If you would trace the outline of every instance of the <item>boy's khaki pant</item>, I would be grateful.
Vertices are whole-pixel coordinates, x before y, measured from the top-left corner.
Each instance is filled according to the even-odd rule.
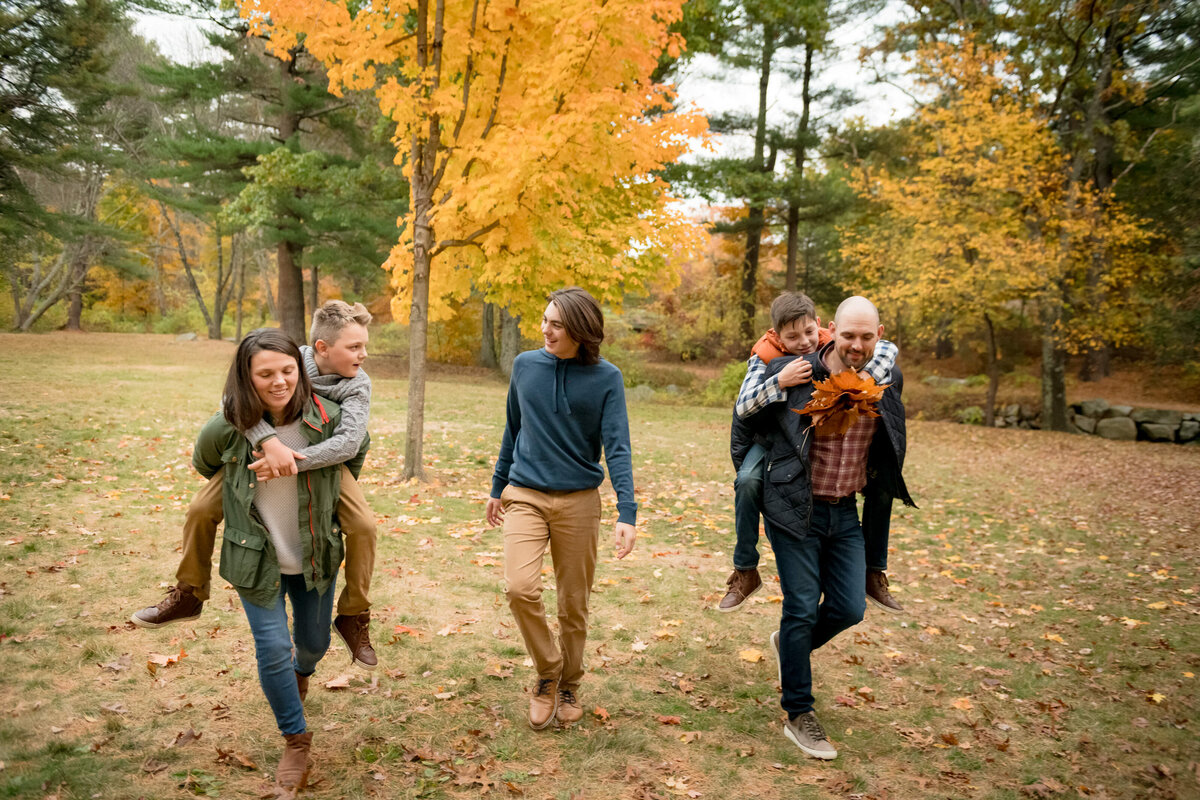
[[[357,615],[369,609],[369,588],[374,565],[376,544],[376,528],[374,517],[354,476],[346,466],[341,465],[341,489],[337,510],[338,521],[345,536],[345,584],[338,600],[338,615]],[[210,597],[212,556],[215,546],[217,528],[223,519],[222,497],[223,471],[219,471],[194,496],[189,506],[183,530],[183,547],[176,580],[193,587],[196,598],[205,601]]]
[[[559,679],[561,688],[577,690],[584,673],[583,658],[588,622],[588,604],[595,570],[601,506],[597,489],[572,492],[545,492],[508,485],[502,493],[504,545],[504,571],[508,601],[540,679]],[[556,646],[548,624],[542,599],[542,562],[548,546],[555,574],[561,652]]]

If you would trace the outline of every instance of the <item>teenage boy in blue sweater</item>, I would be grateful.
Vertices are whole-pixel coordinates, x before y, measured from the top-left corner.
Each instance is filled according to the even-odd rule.
[[[530,700],[529,723],[536,730],[578,722],[584,714],[576,693],[584,673],[583,656],[588,624],[588,602],[593,583],[601,515],[599,487],[604,477],[601,449],[617,499],[618,519],[614,532],[617,558],[623,558],[634,548],[636,516],[628,427],[622,376],[618,368],[598,356],[604,336],[603,315],[595,299],[583,289],[574,287],[553,292],[541,322],[545,348],[522,353],[514,360],[507,403],[506,424],[486,511],[489,525],[503,525],[506,595],[538,675]],[[555,574],[561,647],[555,645],[542,602],[542,562],[549,548]]]

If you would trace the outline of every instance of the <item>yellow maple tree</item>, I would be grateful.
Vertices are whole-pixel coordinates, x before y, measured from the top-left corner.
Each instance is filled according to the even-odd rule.
[[[411,209],[401,222],[401,234],[384,267],[392,274],[394,316],[411,322],[409,418],[405,474],[420,475],[424,398],[424,364],[428,319],[443,318],[474,286],[534,327],[548,290],[575,282],[606,302],[618,302],[626,291],[643,289],[650,278],[660,277],[676,254],[692,250],[698,243],[697,229],[674,204],[658,171],[688,150],[691,140],[706,133],[706,120],[698,113],[675,113],[673,88],[650,80],[660,53],[677,55],[685,43],[667,28],[681,16],[682,0],[386,0],[368,5],[327,0],[238,0],[242,12],[277,55],[300,42],[327,66],[331,91],[374,90],[381,110],[395,123],[394,143],[411,186]]]
[[[930,333],[945,333],[947,325],[964,333],[984,328],[990,381],[985,419],[990,424],[999,380],[997,328],[1017,316],[1031,313],[1041,324],[1052,347],[1078,348],[1102,339],[1119,344],[1133,335],[1136,313],[1130,288],[1145,276],[1147,234],[1141,224],[1112,200],[1070,178],[1068,159],[1033,100],[1023,97],[1002,53],[968,39],[962,45],[932,44],[919,51],[916,61],[918,82],[936,98],[918,110],[909,156],[903,169],[869,168],[860,173],[854,186],[873,209],[859,224],[847,229],[843,251],[851,276],[847,288],[869,289],[881,304],[903,311],[910,325]],[[1101,253],[1114,263],[1101,293],[1088,289],[1087,269]]]

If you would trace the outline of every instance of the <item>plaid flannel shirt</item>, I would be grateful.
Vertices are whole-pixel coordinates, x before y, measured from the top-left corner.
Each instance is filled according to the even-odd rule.
[[[822,435],[819,431],[814,438],[810,450],[812,495],[817,499],[835,500],[855,494],[865,486],[867,478],[867,458],[871,442],[878,426],[879,419],[874,417],[860,417],[845,435]]]
[[[741,386],[735,408],[735,412],[740,419],[746,419],[770,404],[784,400],[786,396],[786,389],[779,386],[778,375],[764,380],[767,364],[758,355],[752,355],[748,362],[747,374]],[[879,384],[886,383],[898,356],[898,347],[888,340],[879,340],[876,344],[873,356],[863,369]]]

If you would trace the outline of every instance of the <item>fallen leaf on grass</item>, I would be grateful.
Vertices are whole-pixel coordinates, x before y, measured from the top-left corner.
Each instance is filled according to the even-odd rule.
[[[609,712],[604,708],[598,706],[594,708],[593,713],[599,720],[603,722],[607,722],[610,717]]]
[[[965,711],[973,709],[973,704],[969,697],[963,697],[957,699],[951,703],[951,707]]]
[[[149,774],[155,774],[166,769],[168,765],[149,758],[141,764],[141,770]]]
[[[665,725],[681,725],[681,718],[678,716],[673,716],[658,715],[656,718],[659,723]]]
[[[122,702],[117,701],[112,703],[100,705],[102,710],[117,714],[125,714],[129,712]]]
[[[177,733],[173,740],[165,746],[171,748],[185,745],[198,740],[202,737],[203,733],[196,733],[193,729],[189,728],[188,730]]]
[[[325,688],[332,690],[349,688],[351,680],[354,676],[347,674],[343,674],[329,681],[324,684]]]
[[[834,698],[836,704],[844,707],[855,708],[858,704],[856,699],[853,696],[839,695]]]
[[[639,639],[633,642],[631,646],[632,652],[643,652],[648,649],[649,645]]]
[[[403,625],[396,625],[392,633],[396,636],[406,635],[415,637],[419,637],[419,633],[410,627]]]
[[[122,654],[116,661],[105,663],[99,665],[101,668],[117,672],[128,669],[131,663],[131,658],[130,654]]]
[[[680,741],[686,744],[697,740],[701,738],[701,731],[683,731],[679,737]]]
[[[216,762],[221,764],[230,765],[240,765],[245,768],[252,770],[257,770],[257,765],[249,757],[237,751],[231,750],[225,750],[219,747],[215,747],[217,755]]]
[[[763,655],[761,650],[751,648],[739,651],[738,655],[741,660],[751,663],[759,663],[762,659]]]
[[[512,677],[513,673],[512,667],[497,663],[492,663],[484,670],[484,674],[488,676],[502,679]]]
[[[441,692],[435,693],[434,698],[441,700],[446,700],[451,699],[456,696],[456,692],[450,691],[445,692]]]
[[[1146,696],[1147,701],[1152,702],[1156,704],[1161,704],[1166,698],[1166,696],[1158,692],[1153,692]]]
[[[152,653],[148,656],[147,668],[151,675],[156,675],[158,667],[166,667],[176,663],[180,660],[187,657],[185,650],[181,647],[178,655],[172,656],[162,654]]]

